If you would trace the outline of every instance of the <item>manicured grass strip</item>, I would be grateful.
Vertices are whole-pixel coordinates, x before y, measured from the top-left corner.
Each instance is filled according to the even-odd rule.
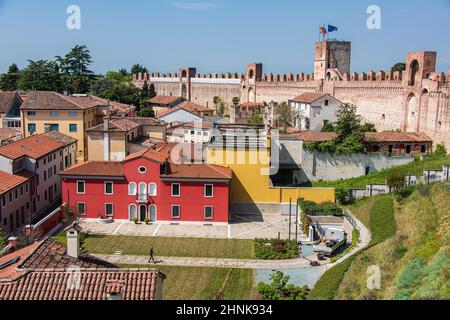
[[[323,275],[316,284],[311,292],[308,294],[307,299],[310,300],[332,300],[335,296],[339,288],[341,282],[345,274],[353,261],[355,255],[346,260],[327,271]]]
[[[382,242],[390,238],[395,235],[396,231],[396,223],[394,215],[393,204],[393,200],[391,196],[384,196],[376,199],[372,207],[369,220],[369,227],[372,234],[372,239],[370,245],[372,246]]]
[[[166,238],[160,237],[126,236],[94,235],[87,235],[83,242],[83,249],[91,253],[106,254],[112,254],[118,250],[122,251],[122,255],[149,255],[150,250],[153,246],[156,257],[160,256],[175,257],[193,257],[216,258],[255,259],[254,244],[252,240],[222,239],[188,238]]]
[[[223,290],[224,293],[223,298],[226,300],[247,300],[251,298],[251,293],[253,285],[253,270],[247,269],[208,268],[191,267],[160,266],[156,267],[167,277],[163,285],[163,300],[206,300],[213,299],[221,289],[224,283],[226,284]],[[119,265],[123,268],[148,268],[148,266],[132,265]],[[225,283],[227,275],[230,274],[229,280]]]
[[[423,175],[423,170],[428,169],[437,169],[442,170],[442,166],[446,164],[450,164],[450,156],[433,157],[422,161],[415,161],[409,164],[402,166],[397,166],[371,174],[364,176],[336,181],[326,182],[313,182],[312,187],[331,187],[347,189],[356,188],[365,189],[367,184],[384,184],[390,172],[396,172],[400,171],[414,175]]]

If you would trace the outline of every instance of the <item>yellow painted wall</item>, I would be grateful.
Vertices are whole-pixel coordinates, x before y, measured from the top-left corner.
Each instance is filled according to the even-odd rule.
[[[231,202],[238,203],[289,203],[291,197],[293,202],[298,198],[302,198],[319,203],[328,202],[335,202],[335,190],[332,188],[280,188],[270,187],[269,166],[268,158],[270,157],[270,150],[261,151],[261,156],[258,150],[239,149],[235,150],[225,150],[208,147],[207,152],[207,162],[211,164],[221,165],[233,169],[233,177],[230,185],[231,191]]]
[[[26,137],[30,136],[30,132],[28,132],[28,124],[32,123],[36,125],[36,134],[40,134],[45,133],[45,124],[59,124],[59,132],[74,138],[77,139],[77,162],[79,163],[87,160],[87,155],[85,143],[85,134],[84,130],[95,125],[95,108],[85,110],[70,110],[78,112],[76,116],[69,116],[69,110],[33,110],[37,113],[34,115],[28,115],[28,110],[21,110],[21,115],[23,123],[22,127],[23,135]],[[69,132],[69,124],[77,124],[77,132]],[[59,111],[59,116],[51,116],[50,111]]]

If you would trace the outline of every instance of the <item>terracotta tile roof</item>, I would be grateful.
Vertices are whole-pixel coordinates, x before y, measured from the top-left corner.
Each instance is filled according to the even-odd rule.
[[[70,267],[89,268],[95,268],[99,267],[106,268],[116,268],[117,266],[92,256],[84,252],[80,252],[79,258],[77,259],[67,255],[67,250],[66,246],[51,239],[46,239],[30,253],[30,255],[19,264],[18,268],[25,269],[65,269]]]
[[[161,178],[173,178],[196,179],[223,179],[230,180],[232,177],[232,170],[228,168],[215,165],[207,164],[170,164],[170,170],[168,174],[161,174]]]
[[[26,170],[22,170],[19,172],[15,174],[11,174],[4,171],[0,170],[0,195],[5,193],[18,186],[28,181],[32,177],[35,175],[31,172]]]
[[[59,174],[65,176],[92,176],[119,177],[123,177],[124,173],[122,163],[114,161],[89,161],[84,163],[75,165],[64,171]]]
[[[141,125],[131,119],[125,118],[114,118],[110,120],[109,125],[109,131],[122,132],[127,132],[136,128],[140,126]],[[99,131],[103,132],[104,130],[104,125],[103,123],[94,127],[84,130],[87,131]]]
[[[289,138],[301,140],[307,142],[323,142],[332,140],[336,138],[336,134],[332,132],[323,132],[307,131],[306,131],[298,133],[280,135],[280,138]]]
[[[18,96],[16,92],[6,91],[0,91],[0,113],[6,113],[14,104],[16,95],[18,99],[21,100],[20,96]]]
[[[168,105],[175,102],[180,99],[184,99],[182,97],[176,96],[168,96],[158,95],[149,100],[149,102],[152,104]]]
[[[78,281],[74,284],[80,283],[80,287],[73,286],[74,277],[72,273],[65,270],[57,269],[43,270],[39,269],[35,270],[31,269],[26,272],[23,276],[13,281],[0,282],[0,300],[107,300],[108,293],[121,293],[123,300],[156,300],[159,282],[158,278],[164,279],[166,277],[155,269],[84,269],[80,270]]]
[[[130,120],[142,125],[153,126],[165,126],[165,123],[159,120],[154,118],[144,117],[126,117]]]
[[[208,130],[212,128],[213,127],[213,123],[209,122],[201,121],[203,122],[193,122],[195,121],[183,124],[183,127],[186,128],[200,128],[206,130]]]
[[[7,140],[20,136],[22,134],[18,131],[13,129],[7,128],[0,128],[0,141]]]
[[[127,114],[134,110],[135,108],[134,106],[122,103],[101,98],[97,96],[89,96],[93,99],[97,101],[102,105],[109,105],[110,109],[117,111],[118,114]]]
[[[214,109],[209,108],[199,104],[191,102],[192,101],[185,101],[175,107],[180,108],[181,108],[189,111],[195,113],[200,112],[198,113],[210,111],[214,111]]]
[[[25,156],[35,159],[37,159],[48,154],[75,142],[76,140],[57,132],[49,132],[43,134],[30,136],[17,141],[11,142],[10,144],[0,147],[0,155],[4,156],[11,159],[16,159]]]
[[[393,132],[366,132],[365,137],[367,142],[375,141],[380,142],[432,142],[432,139],[423,133],[415,133]]]
[[[18,257],[20,258],[16,263],[12,264],[6,268],[0,269],[0,281],[7,279],[14,279],[24,273],[24,271],[17,268],[35,249],[41,245],[41,244],[37,242],[26,247],[22,248],[0,258],[0,266]]]
[[[63,95],[56,92],[48,91],[37,91],[35,92],[31,92],[28,97],[24,102],[21,107],[22,110],[82,110],[97,107],[98,105],[100,103],[89,96],[84,96],[76,97]]]
[[[300,95],[291,100],[291,101],[295,102],[306,103],[311,103],[319,99],[328,95],[329,94],[319,93],[304,93]]]

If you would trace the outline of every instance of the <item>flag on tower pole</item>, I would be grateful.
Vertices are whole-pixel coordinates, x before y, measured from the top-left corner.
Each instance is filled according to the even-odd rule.
[[[332,25],[328,25],[328,32],[331,32],[338,31],[338,28]]]

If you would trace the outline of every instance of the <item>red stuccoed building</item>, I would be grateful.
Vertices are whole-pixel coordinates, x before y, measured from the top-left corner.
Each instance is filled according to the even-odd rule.
[[[151,222],[170,222],[228,223],[229,203],[229,183],[232,177],[232,171],[227,168],[206,164],[175,164],[170,161],[170,147],[165,145],[154,150],[150,149],[130,155],[123,161],[119,162],[90,161],[73,167],[61,173],[63,201],[81,218],[112,218],[116,220],[132,220],[136,218],[140,221],[147,219]]]

